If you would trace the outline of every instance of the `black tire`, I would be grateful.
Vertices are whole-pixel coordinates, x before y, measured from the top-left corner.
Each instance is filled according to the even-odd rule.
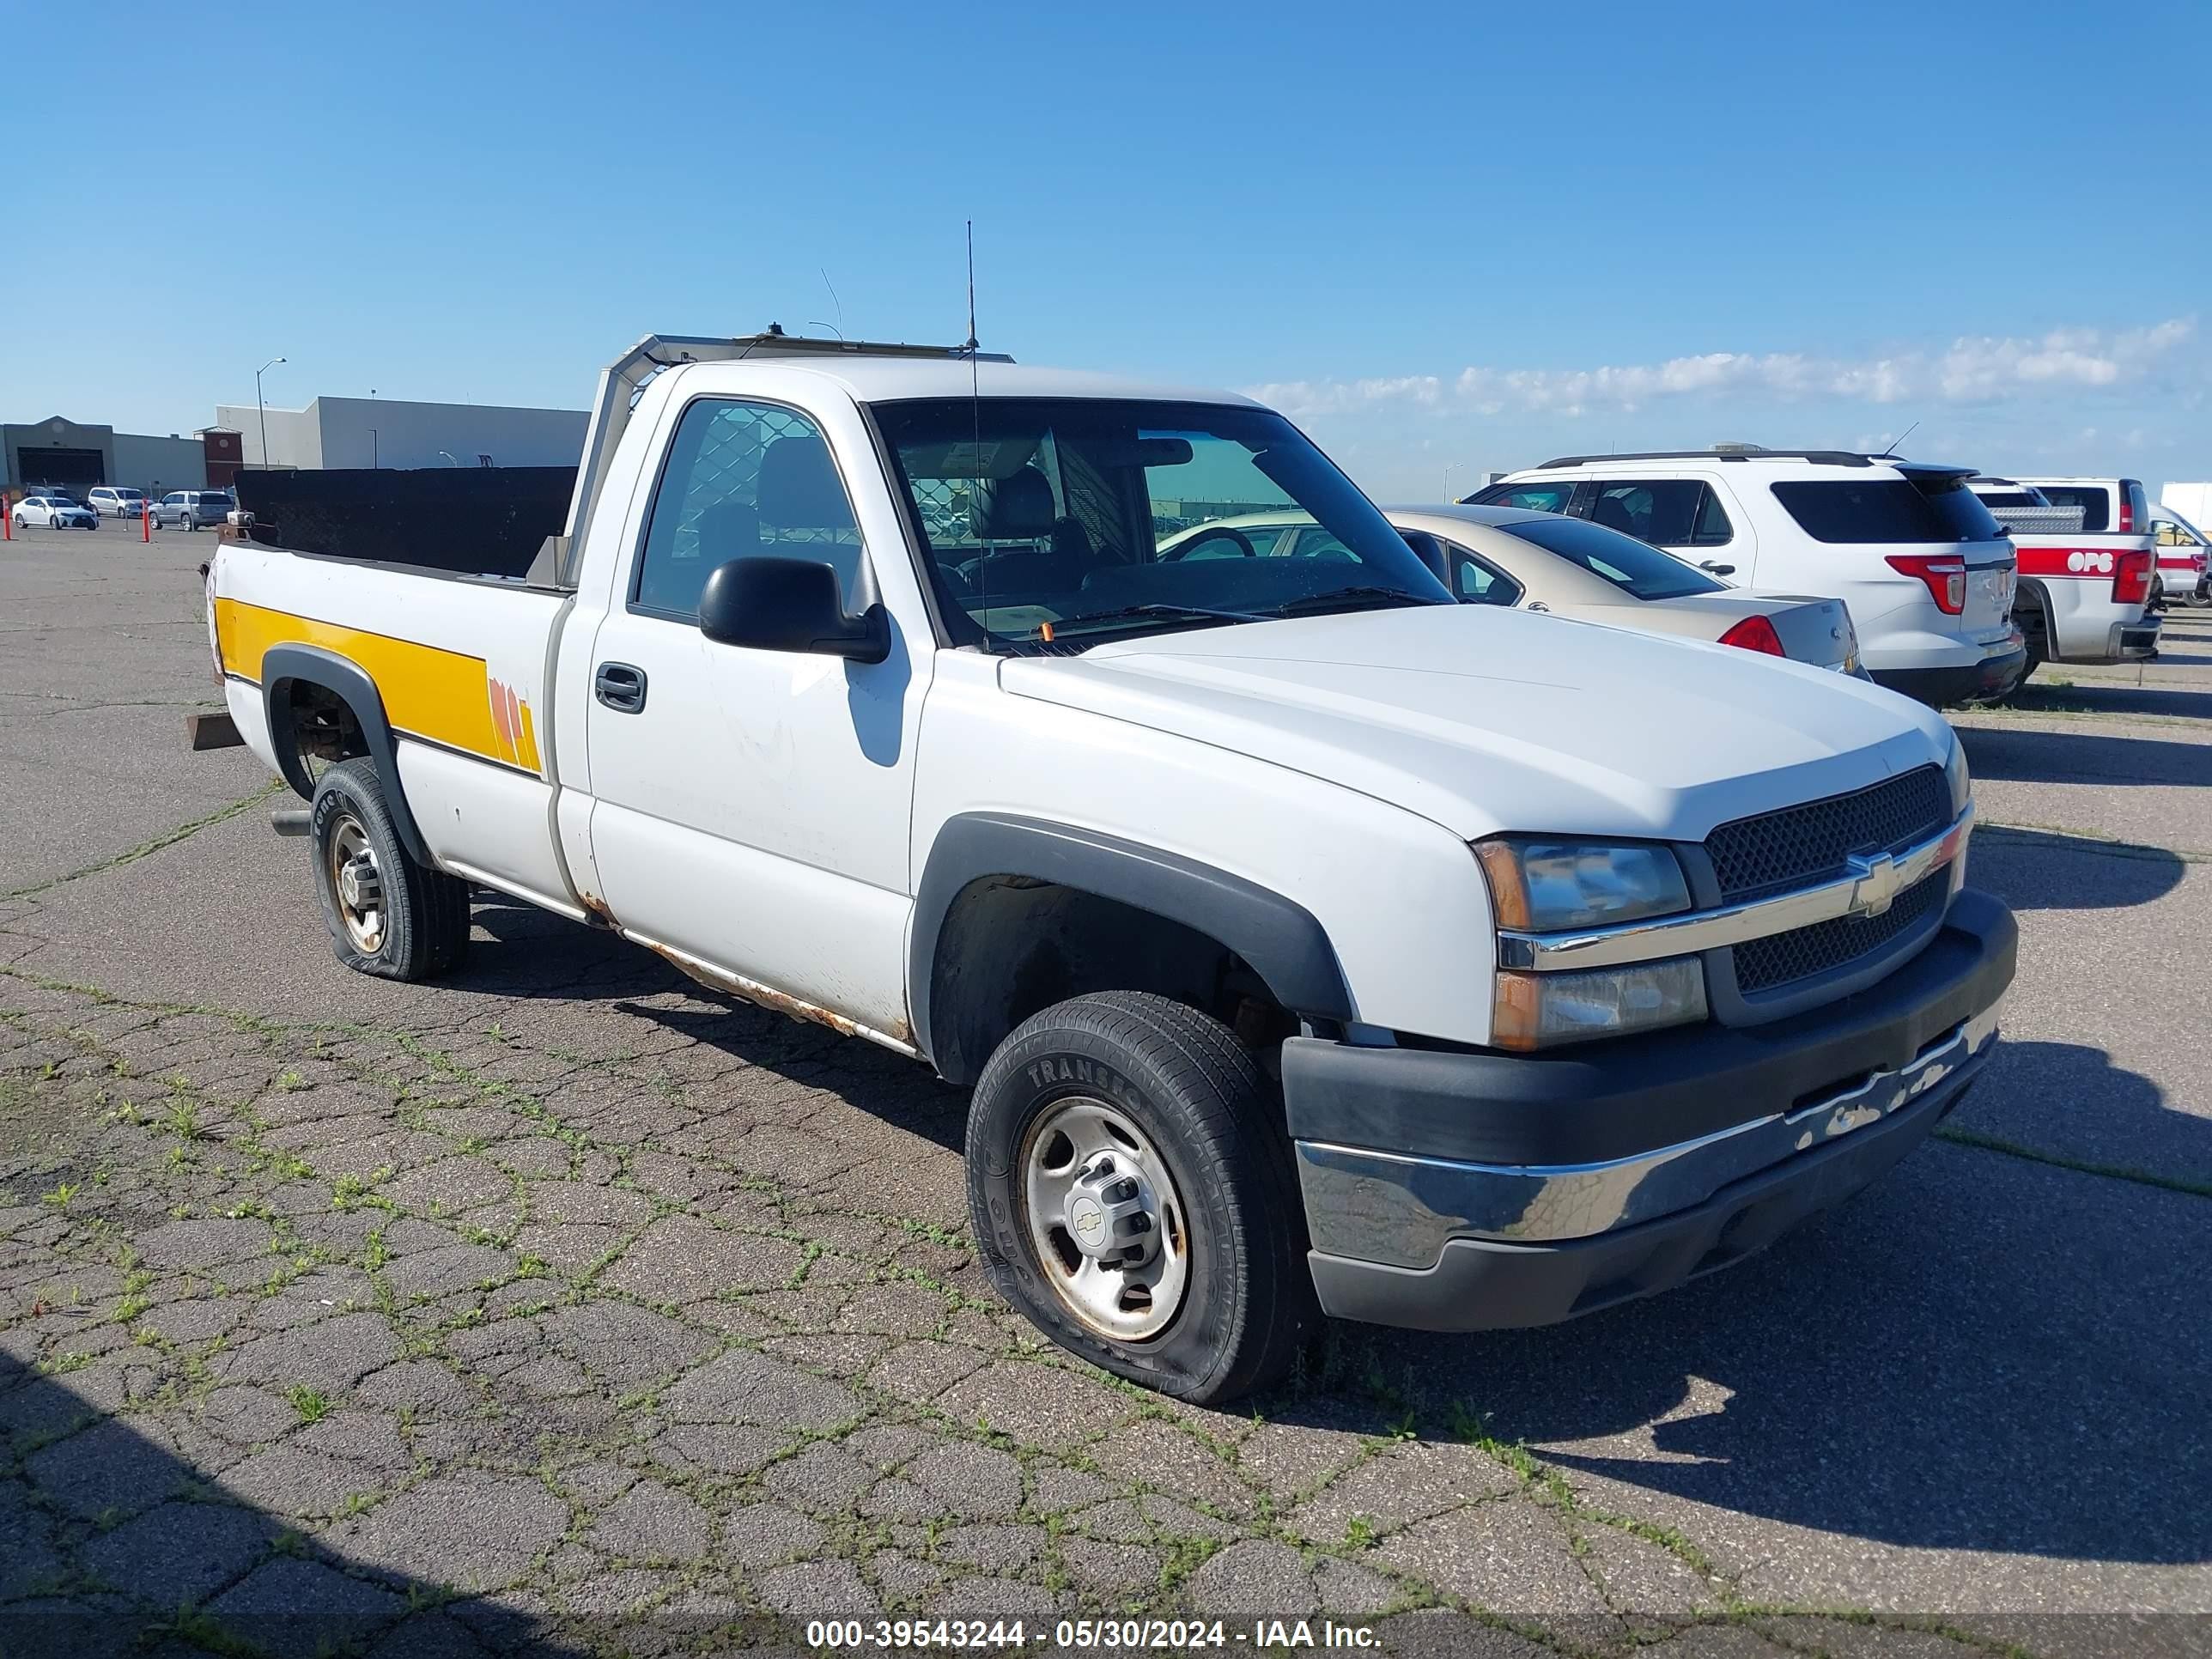
[[[2015,690],[2025,685],[2040,666],[2049,660],[2047,618],[2039,602],[2027,597],[2014,611],[2013,620],[2021,633],[2026,648],[2026,665]]]
[[[1200,1404],[1224,1402],[1280,1377],[1319,1321],[1306,1266],[1304,1216],[1277,1093],[1245,1047],[1218,1021],[1159,995],[1119,991],[1082,995],[1045,1009],[1020,1025],[994,1054],[976,1086],[966,1127],[966,1160],[971,1217],[985,1266],[997,1290],[1058,1344],[1109,1371],[1175,1397]],[[1170,1323],[1142,1342],[1123,1341],[1085,1324],[1050,1281],[1029,1232],[1023,1153],[1030,1129],[1054,1104],[1079,1097],[1104,1101],[1133,1121],[1162,1156],[1174,1182],[1188,1249],[1188,1280]]]
[[[372,760],[356,757],[331,765],[317,784],[310,817],[318,893],[336,954],[343,964],[366,975],[407,981],[428,981],[450,970],[465,958],[470,939],[469,884],[454,876],[419,864],[408,854],[396,830],[380,774]],[[372,857],[380,887],[379,927],[373,940],[357,937],[338,888],[331,848],[341,837],[362,842]]]

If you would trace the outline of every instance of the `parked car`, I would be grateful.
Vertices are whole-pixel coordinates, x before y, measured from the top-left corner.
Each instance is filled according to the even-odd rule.
[[[1973,808],[1962,750],[1942,717],[1849,678],[1522,610],[1458,604],[1383,517],[1287,420],[1246,399],[977,361],[963,351],[768,337],[644,340],[603,373],[573,502],[529,568],[465,576],[226,539],[208,567],[210,639],[236,735],[305,798],[277,826],[310,839],[312,878],[339,959],[386,980],[434,978],[468,951],[472,882],[624,934],[711,988],[881,1044],[974,1090],[963,1130],[973,1236],[994,1286],[1055,1341],[1122,1376],[1189,1400],[1219,1401],[1284,1374],[1320,1312],[1431,1330],[1538,1325],[1666,1287],[1750,1253],[1868,1183],[1928,1133],[1986,1066],[2017,945],[2009,911],[1962,884]],[[1159,558],[1155,520],[1225,516],[1205,501],[1312,521],[1334,540],[1327,556]],[[922,504],[958,489],[970,507],[956,538],[930,535]]]
[[[145,507],[144,492],[133,488],[101,486],[89,491],[87,502],[104,517],[138,518]]]
[[[162,527],[180,527],[189,530],[224,523],[235,505],[234,498],[225,491],[179,490],[167,493],[152,509],[153,522]]]
[[[2169,603],[2176,601],[2195,605],[2212,604],[2212,541],[2188,519],[2161,500],[2151,505],[2151,528],[2156,551],[2160,583]]]
[[[1856,637],[1842,601],[1742,590],[1647,544],[1594,523],[1524,509],[1451,505],[1385,508],[1385,516],[1463,603],[1525,608],[1601,624],[1726,644],[1847,672],[1858,673]],[[1161,543],[1162,559],[1239,556],[1248,545],[1257,556],[1349,557],[1332,535],[1309,518],[1243,514],[1188,530]]]
[[[34,527],[97,529],[99,520],[98,514],[65,493],[49,489],[21,497],[12,512],[16,528]]]
[[[2020,478],[2005,481],[2012,489],[2033,491],[2043,502],[2039,507],[1991,505],[1992,515],[2008,526],[2017,552],[2019,575],[2014,616],[2027,645],[2031,669],[2044,661],[2094,664],[2148,659],[2155,655],[2161,622],[2156,611],[2161,592],[2148,504],[2141,483],[2131,479]],[[2193,591],[2197,580],[2191,570],[2187,585]]]
[[[2002,532],[1965,483],[1974,470],[1839,451],[1778,451],[1735,445],[1712,450],[1565,458],[1512,475],[1469,496],[1469,502],[1559,513],[1592,520],[1769,590],[1832,596],[1845,602],[1858,634],[1862,660],[1873,680],[1936,706],[2006,695],[2027,672],[2025,645],[2011,622],[2014,554]]]

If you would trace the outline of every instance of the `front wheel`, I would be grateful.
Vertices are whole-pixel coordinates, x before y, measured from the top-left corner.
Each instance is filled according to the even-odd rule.
[[[415,861],[400,841],[379,774],[372,760],[354,757],[330,767],[317,785],[310,820],[321,904],[337,957],[349,968],[371,975],[409,981],[432,979],[457,965],[465,954],[470,935],[469,885],[457,878]]]
[[[1018,1028],[992,1057],[977,1085],[966,1128],[970,1212],[985,1265],[1000,1292],[1062,1347],[1122,1376],[1195,1404],[1227,1401],[1282,1376],[1317,1320],[1304,1255],[1303,1214],[1276,1094],[1247,1048],[1218,1020],[1149,993],[1109,992],[1077,997],[1041,1012]]]

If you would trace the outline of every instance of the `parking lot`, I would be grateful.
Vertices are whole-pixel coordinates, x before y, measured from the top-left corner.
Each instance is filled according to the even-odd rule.
[[[214,538],[110,525],[94,533],[29,531],[0,551],[0,1652],[118,1652],[155,1627],[188,1650],[467,1654],[559,1638],[582,1649],[712,1650],[832,1615],[1023,1619],[1033,1641],[1063,1617],[1127,1610],[1231,1620],[1329,1615],[1414,1652],[2197,1652],[2212,1615],[2212,1062],[2203,940],[2212,920],[2212,611],[2169,616],[2161,659],[2138,670],[2045,669],[2012,708],[1960,715],[1982,811],[1971,875],[2016,908],[2022,954],[1996,1066],[1933,1142],[1853,1204],[1749,1263],[1671,1295],[1547,1330],[1467,1339],[1341,1328],[1295,1382],[1230,1413],[1188,1409],[1081,1370],[995,1300],[971,1254],[959,1154],[963,1096],[867,1043],[708,995],[648,952],[508,902],[480,896],[466,969],[428,989],[358,977],[332,959],[301,844],[270,835],[266,775],[243,750],[187,753],[183,716],[216,705],[197,571]]]

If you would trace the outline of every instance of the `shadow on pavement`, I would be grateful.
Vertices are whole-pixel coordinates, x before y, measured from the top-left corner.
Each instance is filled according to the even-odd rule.
[[[1450,1437],[1477,1420],[1502,1442],[1525,1441],[1560,1469],[1638,1490],[1611,1506],[1650,1515],[1646,1493],[1886,1545],[2109,1561],[2191,1564],[2212,1556],[2212,1459],[2202,1396],[2212,1347],[2201,1286],[2212,1279],[2212,1211],[2205,1200],[1937,1140],[1844,1206],[1748,1261],[1663,1295],[1542,1329],[1452,1338],[1337,1325],[1322,1381],[1255,1403],[1271,1422],[1339,1422],[1345,1401],[1365,1396],[1364,1431]],[[2161,1110],[2147,1080],[2108,1070],[2096,1083],[2124,1112]],[[2036,1043],[2024,1062],[2043,1067],[2102,1063]],[[2203,1136],[2206,1125],[2185,1119],[2174,1129]]]
[[[1975,830],[1968,860],[1968,884],[1996,894],[2016,911],[2124,908],[2153,903],[2170,892],[2183,880],[2186,862],[2166,848],[2100,838],[1984,824]]]
[[[2060,685],[2033,684],[2015,692],[2004,706],[2017,713],[2096,714],[2172,715],[2212,718],[2212,690],[2157,689],[2106,680],[2083,680]]]
[[[2212,744],[2123,734],[2108,729],[2057,731],[2009,726],[1961,726],[1958,732],[1973,775],[1978,780],[2027,782],[2091,782],[2109,786],[2202,786],[2212,783]]]
[[[549,1656],[586,1651],[555,1640],[520,1613],[395,1573],[367,1570],[319,1546],[258,1509],[237,1502],[157,1428],[147,1434],[66,1385],[0,1355],[0,1438],[9,1469],[0,1480],[0,1654],[93,1659],[133,1651],[315,1654],[358,1650],[388,1632],[388,1651],[460,1656],[520,1649]]]
[[[2103,1049],[2080,1044],[2005,1039],[1997,1045],[1988,1073],[1950,1121],[1954,1134],[1986,1133],[2047,1156],[2063,1158],[2153,1182],[2176,1182],[2212,1193],[2212,1119],[2182,1109],[2150,1079],[2112,1063]],[[2203,1224],[2212,1229],[2212,1212]]]
[[[591,928],[502,896],[489,898],[480,893],[472,908],[475,926],[491,937],[475,939],[465,967],[444,983],[495,996],[598,1000],[793,1081],[836,1089],[848,1103],[892,1127],[905,1129],[957,1154],[963,1146],[967,1094],[937,1080],[927,1068],[876,1044],[751,1004],[694,981],[657,954],[605,930]],[[684,996],[686,1004],[670,1005],[643,1000],[672,994]]]
[[[1568,1474],[1638,1493],[1884,1545],[2080,1559],[2185,1564],[2212,1557],[2212,1451],[2206,1443],[2201,1380],[2212,1371],[2212,1323],[2201,1316],[2212,1260],[2206,1200],[1962,1145],[1925,1146],[1864,1194],[1757,1258],[1671,1293],[1545,1329],[1453,1338],[1336,1326],[1320,1373],[1250,1403],[1270,1422],[1447,1437],[1477,1421]],[[890,1124],[957,1150],[964,1097],[872,1046],[732,1003],[729,1012],[641,1006],[635,1011],[752,1063],[806,1079]],[[692,987],[644,951],[514,906],[479,904],[482,939],[467,975],[487,989],[525,994],[603,970],[612,998]],[[2051,845],[2112,854],[2112,843],[2003,831],[1976,852],[2000,891],[2032,878],[2044,904],[2144,904],[2175,884],[2181,861],[2148,848],[2007,872],[2001,860]],[[2112,1115],[2154,1120],[2183,1165],[2204,1162],[2203,1121],[2167,1110],[2155,1085],[2085,1048],[2022,1044],[2008,1062]]]

